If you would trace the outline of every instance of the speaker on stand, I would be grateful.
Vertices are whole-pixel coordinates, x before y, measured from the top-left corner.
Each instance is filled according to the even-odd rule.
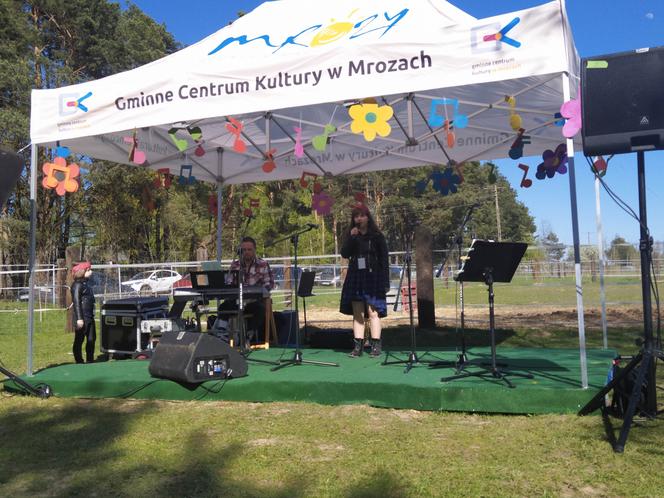
[[[664,355],[654,340],[653,333],[650,274],[653,242],[647,224],[645,169],[645,151],[664,149],[664,46],[582,59],[581,79],[582,129],[583,149],[586,156],[606,155],[636,152],[639,202],[640,252],[644,334],[641,349],[623,369],[579,411],[579,415],[585,415],[604,407],[605,396],[630,378],[634,378],[633,384],[619,437],[613,444],[613,450],[622,454],[638,406],[641,414],[649,418],[657,417],[656,360],[664,360]]]

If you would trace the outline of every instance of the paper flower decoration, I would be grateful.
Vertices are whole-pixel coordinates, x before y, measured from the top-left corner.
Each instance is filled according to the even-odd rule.
[[[377,134],[384,138],[391,133],[391,127],[387,121],[392,118],[394,112],[391,106],[386,105],[380,106],[374,103],[354,104],[349,110],[349,116],[354,120],[351,124],[351,132],[358,134],[363,133],[365,140],[370,142],[374,140]]]
[[[432,173],[431,178],[433,182],[433,188],[443,196],[457,192],[457,186],[460,182],[459,176],[455,174],[452,168],[446,168],[444,172],[439,171]]]
[[[324,192],[321,192],[313,194],[312,199],[312,209],[315,210],[318,215],[328,215],[331,213],[331,209],[335,202],[335,200]]]
[[[568,160],[567,153],[567,149],[565,144],[559,144],[553,152],[549,148],[543,152],[542,156],[543,162],[539,164],[535,175],[537,179],[542,180],[546,178],[553,178],[556,173],[563,174],[567,174],[567,164]]]
[[[45,175],[42,181],[43,187],[47,189],[55,189],[58,195],[63,196],[67,192],[73,193],[77,191],[79,187],[79,182],[75,179],[79,176],[80,170],[78,165],[74,163],[68,165],[65,159],[61,157],[56,157],[52,163],[45,163],[42,168]]]
[[[572,138],[578,133],[582,126],[581,103],[580,94],[580,90],[579,88],[578,98],[567,101],[560,107],[560,113],[566,120],[562,130],[563,137]]]

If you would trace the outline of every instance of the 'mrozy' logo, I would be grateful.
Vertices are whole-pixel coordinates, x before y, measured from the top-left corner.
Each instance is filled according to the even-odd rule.
[[[88,92],[82,96],[78,93],[61,94],[59,97],[59,112],[60,116],[74,115],[79,110],[84,112],[88,112],[88,108],[83,102],[87,99],[92,96],[92,92]]]
[[[407,7],[392,16],[385,11],[382,16],[378,14],[374,14],[356,22],[349,21],[359,9],[353,10],[349,15],[347,21],[335,22],[323,28],[323,24],[316,24],[303,29],[299,33],[288,36],[280,43],[273,41],[268,33],[250,38],[246,34],[235,37],[229,37],[207,54],[213,55],[236,42],[241,46],[261,39],[267,47],[275,48],[273,54],[290,44],[302,47],[313,47],[326,45],[337,41],[349,34],[352,33],[348,38],[352,40],[376,31],[382,31],[379,38],[383,36],[400,22],[409,11]],[[311,39],[307,38],[307,33],[317,32]],[[381,26],[383,16],[387,23]]]
[[[473,28],[471,31],[471,48],[473,53],[483,53],[495,51],[501,51],[503,43],[518,48],[521,46],[520,42],[508,36],[506,34],[520,22],[520,18],[516,17],[503,27],[498,23],[494,23]]]

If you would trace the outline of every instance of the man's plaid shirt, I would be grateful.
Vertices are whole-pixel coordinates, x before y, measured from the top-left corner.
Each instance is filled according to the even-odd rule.
[[[249,266],[248,268],[243,268],[240,273],[244,275],[243,285],[252,286],[262,286],[271,291],[274,287],[274,277],[268,262],[259,258],[255,258]],[[241,269],[239,260],[231,262],[230,271],[240,271]]]

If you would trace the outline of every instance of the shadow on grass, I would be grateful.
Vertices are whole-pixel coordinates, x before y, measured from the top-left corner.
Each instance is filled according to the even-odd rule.
[[[346,496],[350,498],[384,498],[409,496],[414,495],[412,491],[410,492],[404,484],[404,480],[390,473],[386,470],[381,469],[368,476],[360,482],[356,482],[352,484],[351,489],[347,490]]]
[[[0,413],[0,439],[3,443],[0,453],[0,496],[50,495],[57,496],[150,496],[243,496],[296,497],[309,495],[302,482],[286,477],[280,480],[284,484],[275,489],[274,484],[254,483],[251,479],[251,469],[246,469],[246,479],[237,479],[227,470],[243,453],[243,446],[239,443],[215,441],[201,429],[184,426],[173,427],[169,434],[149,433],[147,438],[135,441],[135,452],[127,447],[126,435],[133,433],[147,434],[145,430],[137,431],[137,424],[160,416],[160,404],[151,402],[110,404],[93,401],[80,401],[58,407],[59,400],[53,400],[20,406],[10,412]],[[168,454],[159,455],[160,450]]]

